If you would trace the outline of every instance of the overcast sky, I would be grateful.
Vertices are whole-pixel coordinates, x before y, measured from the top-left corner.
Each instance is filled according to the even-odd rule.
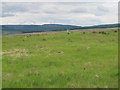
[[[49,2],[51,3],[46,2],[42,3],[44,2],[2,2],[2,13],[0,16],[0,24],[24,24],[50,24],[61,24],[78,25],[82,26],[89,25],[106,24],[113,23],[117,23],[118,21],[118,2],[81,2],[58,2],[60,3],[54,2]]]

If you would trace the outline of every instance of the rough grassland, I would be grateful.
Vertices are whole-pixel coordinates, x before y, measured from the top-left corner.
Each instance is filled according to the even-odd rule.
[[[19,36],[3,37],[3,52],[1,53],[3,56],[2,62],[3,68],[3,87],[6,88],[113,88],[118,87],[118,33],[110,30],[109,34],[101,34],[97,33],[87,32],[85,34],[82,32],[74,32],[70,34],[69,35],[65,33],[63,34],[41,35],[23,36]]]

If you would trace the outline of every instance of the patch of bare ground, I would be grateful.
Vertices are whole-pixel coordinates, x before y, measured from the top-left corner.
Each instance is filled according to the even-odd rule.
[[[7,50],[3,52],[0,52],[0,56],[1,55],[7,54],[8,56],[15,57],[28,56],[32,56],[28,54],[28,50],[24,49],[9,49],[11,50]]]
[[[29,52],[25,49],[14,49],[12,50],[16,52],[14,53],[9,54],[9,56],[14,57],[18,57],[27,56],[31,56],[27,53]]]
[[[14,52],[0,52],[0,55],[12,53]]]
[[[7,73],[3,75],[3,80],[10,80],[12,78],[12,74],[11,73]]]
[[[63,51],[62,51],[58,50],[60,51],[56,50],[50,50],[48,55],[45,57],[48,57],[52,55],[63,54],[65,52]]]

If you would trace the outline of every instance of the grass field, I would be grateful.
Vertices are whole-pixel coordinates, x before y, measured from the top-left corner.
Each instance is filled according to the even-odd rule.
[[[3,70],[2,75],[3,73],[3,88],[117,88],[118,86],[118,33],[112,30],[106,34],[102,34],[90,32],[73,32],[69,35],[65,33],[61,34],[38,35],[24,36],[15,36],[3,37],[3,49],[2,53],[3,57],[2,62]]]

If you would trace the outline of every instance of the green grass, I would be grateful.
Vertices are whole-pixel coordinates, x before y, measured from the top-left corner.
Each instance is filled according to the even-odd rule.
[[[24,36],[14,37],[16,36],[7,37],[3,37],[3,52],[8,52],[4,54],[3,55],[2,63],[3,67],[3,88],[117,88],[118,86],[118,33],[112,31],[111,30],[109,35],[99,34],[97,33],[93,34],[92,32],[88,32],[84,34],[81,32],[74,32],[69,35],[65,34],[48,35],[32,36],[28,37]]]

